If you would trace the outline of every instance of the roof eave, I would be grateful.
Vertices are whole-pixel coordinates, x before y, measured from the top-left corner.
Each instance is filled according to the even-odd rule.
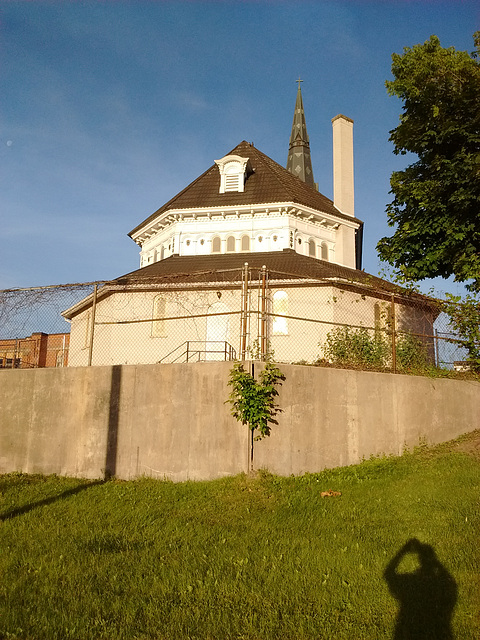
[[[219,216],[224,217],[262,213],[266,211],[269,215],[291,215],[293,210],[293,215],[303,218],[311,218],[320,223],[325,222],[325,226],[344,225],[359,229],[364,223],[357,218],[344,214],[335,208],[334,213],[311,207],[293,200],[288,201],[233,205],[171,209],[164,211],[148,222],[138,226],[136,230],[130,232],[129,237],[136,242],[143,235],[153,235],[161,230],[185,219],[209,216]],[[168,220],[169,216],[176,219]]]

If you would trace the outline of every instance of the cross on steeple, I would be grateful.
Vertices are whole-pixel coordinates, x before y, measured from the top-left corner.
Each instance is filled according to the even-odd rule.
[[[298,83],[298,87],[300,90],[300,83],[304,81],[299,77],[298,80],[295,81]]]

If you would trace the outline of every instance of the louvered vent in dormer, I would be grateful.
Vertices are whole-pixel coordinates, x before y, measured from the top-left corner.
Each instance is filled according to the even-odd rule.
[[[221,159],[215,161],[218,167],[220,176],[220,182],[219,193],[234,192],[243,192],[246,179],[251,170],[248,158],[243,158],[236,155],[228,155]]]
[[[243,176],[240,176],[236,174],[232,174],[228,175],[225,175],[225,192],[230,191],[239,191],[239,178],[243,178]]]

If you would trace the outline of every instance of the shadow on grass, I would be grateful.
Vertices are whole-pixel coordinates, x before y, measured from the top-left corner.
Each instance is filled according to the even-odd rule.
[[[86,483],[65,491],[57,495],[7,511],[6,513],[0,514],[0,522],[14,518],[25,514],[36,508],[48,505],[60,500],[65,499],[80,492],[97,485],[102,484],[114,478],[116,473],[118,441],[118,434],[122,369],[118,364],[112,367],[108,427],[106,449],[104,479]]]
[[[454,579],[438,559],[433,548],[429,545],[420,543],[417,539],[411,539],[399,551],[386,567],[384,577],[389,587],[391,593],[399,602],[399,609],[394,636],[394,640],[454,640],[451,625],[453,611],[457,600],[457,586]],[[407,555],[416,556],[415,560],[417,567],[411,572],[399,572],[399,566]]]
[[[104,484],[106,480],[96,480],[98,481],[89,482],[67,490],[55,496],[52,496],[48,498],[16,508],[10,510],[0,515],[0,522],[11,519],[15,517],[23,515],[39,507],[45,506],[67,498],[83,491],[97,485]]]

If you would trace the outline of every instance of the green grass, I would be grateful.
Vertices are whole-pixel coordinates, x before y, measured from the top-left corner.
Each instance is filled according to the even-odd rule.
[[[433,449],[424,449],[396,458],[371,459],[360,465],[297,477],[279,478],[264,472],[253,478],[241,476],[209,482],[170,483],[147,479],[128,482],[89,483],[83,480],[13,474],[0,477],[0,638],[45,639],[222,639],[392,639],[399,610],[383,576],[387,564],[411,537],[432,546],[440,562],[455,580],[458,592],[452,623],[455,639],[476,640],[480,637],[479,602],[480,460],[444,446]],[[428,599],[433,583],[426,581],[418,589],[418,603]],[[343,492],[340,497],[321,498],[321,491],[331,489]],[[403,570],[410,570],[415,557],[409,555]]]

